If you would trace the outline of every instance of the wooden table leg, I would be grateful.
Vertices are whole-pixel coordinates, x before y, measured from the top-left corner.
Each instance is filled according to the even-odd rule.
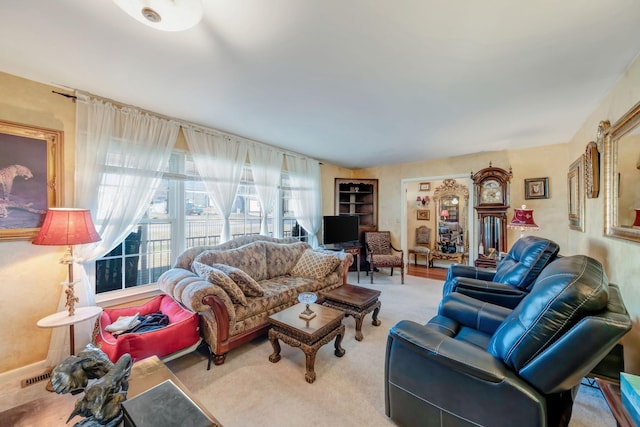
[[[306,362],[306,366],[305,379],[307,383],[313,383],[316,378],[316,374],[314,370],[316,354],[317,354],[317,349],[311,349],[311,351],[304,351],[305,355]]]
[[[339,329],[339,331],[336,337],[334,346],[335,348],[334,354],[338,357],[342,357],[345,353],[346,351],[341,347],[341,343],[344,335],[345,330],[345,326],[341,325]]]
[[[277,363],[281,358],[280,354],[281,350],[281,348],[279,342],[277,338],[274,330],[269,330],[268,337],[274,351],[269,357],[270,362],[275,363]]]
[[[372,325],[375,326],[379,326],[381,325],[381,321],[377,318],[381,305],[379,302],[373,312],[372,319]]]

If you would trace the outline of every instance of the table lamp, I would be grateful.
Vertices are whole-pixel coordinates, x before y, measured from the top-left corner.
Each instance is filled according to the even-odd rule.
[[[446,221],[449,215],[449,214],[448,210],[444,209],[442,211],[441,209],[440,215],[442,219],[442,221]]]
[[[525,229],[535,230],[539,230],[539,226],[535,222],[533,216],[533,209],[527,209],[525,204],[520,209],[516,208],[514,210],[514,214],[513,218],[509,224],[507,224],[507,228],[512,229],[519,229],[521,233],[520,234],[521,238],[524,234]]]
[[[640,209],[634,209],[635,211],[635,218],[634,222],[632,226],[636,228],[640,228]]]
[[[66,245],[67,249],[60,262],[68,265],[68,277],[67,288],[65,292],[67,296],[65,304],[68,308],[69,317],[75,315],[75,303],[79,301],[74,292],[73,265],[73,245],[90,243],[99,241],[102,239],[96,231],[92,220],[90,211],[86,209],[64,208],[50,208],[47,211],[39,233],[32,243],[38,245]]]

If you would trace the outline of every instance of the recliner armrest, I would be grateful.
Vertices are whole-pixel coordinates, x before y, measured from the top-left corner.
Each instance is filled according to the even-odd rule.
[[[448,282],[453,279],[459,277],[464,277],[491,281],[495,275],[495,271],[491,269],[479,268],[467,265],[459,264],[455,264],[450,266],[447,272],[447,276],[444,282]]]
[[[518,304],[527,294],[525,291],[506,284],[495,282],[462,277],[453,278],[449,284],[449,292],[457,292],[471,297],[483,301],[511,309],[515,308]]]
[[[453,293],[444,297],[440,304],[438,315],[446,317],[453,320],[463,325],[488,334],[493,334],[498,327],[512,311],[511,309],[479,300],[459,293]]]
[[[430,359],[459,372],[463,372],[474,377],[490,382],[499,383],[505,378],[505,366],[486,351],[467,342],[456,340],[415,322],[404,320],[399,322],[390,329],[387,347],[391,346],[394,340],[398,340],[423,357]]]

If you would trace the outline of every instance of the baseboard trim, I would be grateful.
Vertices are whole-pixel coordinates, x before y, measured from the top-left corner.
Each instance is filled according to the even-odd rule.
[[[34,376],[42,374],[48,367],[45,360],[42,361],[38,362],[8,371],[0,373],[0,388],[8,385],[20,387],[22,379],[30,378]]]

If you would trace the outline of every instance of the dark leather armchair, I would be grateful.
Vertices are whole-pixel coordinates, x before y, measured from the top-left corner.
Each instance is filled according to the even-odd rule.
[[[511,308],[515,307],[530,290],[536,278],[545,267],[556,258],[560,248],[554,241],[534,236],[524,236],[517,240],[503,260],[498,265],[496,271],[464,265],[452,265],[448,271],[443,290],[445,296],[452,292],[458,292],[485,301]]]
[[[569,423],[574,397],[581,380],[616,344],[631,329],[631,322],[617,286],[609,284],[601,264],[592,258],[578,255],[559,258],[544,269],[538,277],[532,289],[513,310],[474,299],[456,292],[443,298],[437,315],[425,325],[409,321],[401,321],[391,328],[388,336],[385,370],[385,413],[401,426],[565,426]]]

